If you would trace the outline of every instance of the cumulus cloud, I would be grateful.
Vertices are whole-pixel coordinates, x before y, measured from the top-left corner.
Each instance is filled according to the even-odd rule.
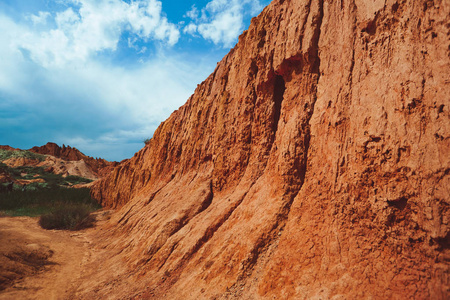
[[[155,51],[139,64],[123,65],[100,59],[94,54],[101,49],[117,47],[117,33],[121,28],[105,21],[103,16],[97,21],[74,8],[68,8],[61,12],[53,14],[57,28],[41,32],[0,12],[0,89],[0,127],[4,129],[0,137],[0,144],[7,144],[16,140],[15,147],[29,148],[51,141],[76,147],[89,155],[118,160],[131,156],[144,145],[142,139],[150,137],[160,122],[169,116],[172,111],[184,103],[193,91],[198,82],[202,81],[212,70],[214,63],[208,60],[189,60],[184,56],[173,53],[165,47]],[[141,13],[137,7],[127,11],[129,21],[141,14],[145,17],[141,23],[133,22],[135,36],[131,37],[130,44],[138,43],[139,37],[153,36],[170,41],[170,34],[148,29],[164,23],[161,19],[150,25],[144,19],[151,18],[148,6],[143,5]],[[86,22],[90,23],[91,32],[87,32]],[[89,36],[82,37],[80,32],[85,32]],[[109,18],[117,19],[113,13]],[[23,38],[19,44],[17,37]],[[152,14],[158,13],[158,7]],[[24,47],[27,36],[28,44]],[[144,51],[145,45],[139,48]]]
[[[168,58],[161,54],[156,54],[154,58],[145,62],[137,68],[128,69],[111,65],[106,65],[91,61],[84,64],[82,68],[63,68],[56,70],[50,70],[37,66],[32,62],[22,61],[19,71],[14,71],[14,67],[0,71],[0,76],[7,73],[16,79],[0,86],[0,127],[10,129],[2,132],[0,145],[8,141],[22,139],[29,147],[50,141],[75,146],[87,154],[111,159],[120,160],[125,157],[130,157],[143,146],[142,139],[150,137],[161,121],[167,118],[172,111],[184,103],[192,93],[197,83],[204,79],[215,64],[198,61],[191,63],[182,58]]]
[[[27,17],[30,21],[31,20],[34,25],[45,24],[47,23],[47,19],[52,15],[48,12],[39,11],[37,15],[32,14]]]
[[[156,0],[143,0],[127,3],[121,0],[72,0],[67,2],[73,6],[54,14],[55,27],[42,31],[32,30],[21,36],[17,36],[16,46],[28,52],[31,59],[45,67],[58,67],[67,63],[85,61],[91,56],[99,52],[107,50],[115,51],[122,33],[126,31],[145,41],[150,39],[160,41],[172,47],[178,40],[180,35],[177,25],[170,23],[167,18],[162,12],[161,2]],[[34,24],[41,23],[54,16],[47,12],[39,12],[39,15],[31,15],[30,19]]]
[[[191,19],[190,23],[184,27],[183,32],[187,34],[194,35],[198,34],[204,38],[211,41],[217,45],[222,45],[225,47],[231,47],[236,42],[237,38],[244,28],[244,19],[249,16],[253,16],[262,10],[263,6],[259,0],[211,0],[205,7],[200,10],[194,5],[190,11],[186,13],[186,17]]]

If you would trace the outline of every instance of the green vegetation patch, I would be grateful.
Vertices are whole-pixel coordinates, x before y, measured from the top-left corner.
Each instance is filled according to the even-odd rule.
[[[45,184],[41,183],[33,183],[27,185],[27,189],[33,189],[46,187],[61,186],[67,186],[92,182],[93,180],[73,175],[71,175],[64,177],[60,174],[56,174],[49,172],[45,172],[45,167],[27,166],[21,166],[13,168],[9,167],[5,163],[0,163],[0,168],[9,174],[12,178],[16,179],[23,179],[27,180],[38,179],[40,178],[45,180]],[[23,174],[27,174],[23,176]]]
[[[45,155],[43,155],[32,152],[25,150],[10,150],[0,149],[0,161],[15,157],[22,157],[35,160],[44,161],[45,159]]]
[[[50,213],[56,209],[61,207],[76,206],[85,207],[90,213],[102,207],[97,202],[90,197],[90,190],[87,188],[82,188],[78,189],[72,188],[55,187],[53,188],[47,188],[32,190],[14,190],[11,192],[0,194],[0,210],[4,215],[13,216],[29,216],[34,217]]]
[[[41,179],[46,182],[31,182],[24,186],[14,183],[11,192],[10,183],[0,183],[0,216],[26,216],[35,217],[40,216],[39,224],[46,229],[61,229],[76,230],[88,227],[92,225],[95,219],[89,214],[102,207],[90,197],[90,190],[87,188],[68,188],[68,186],[92,182],[90,179],[72,175],[64,177],[60,174],[45,171],[46,167],[28,166],[20,166],[12,168],[1,162],[12,157],[24,157],[30,159],[42,161],[45,160],[45,156],[28,151],[11,151],[0,149],[0,172],[8,175],[12,181]]]

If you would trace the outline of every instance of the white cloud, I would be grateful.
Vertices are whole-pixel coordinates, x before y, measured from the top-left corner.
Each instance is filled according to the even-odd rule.
[[[65,11],[57,13],[56,16],[55,20],[58,27],[61,31],[66,32],[70,32],[72,29],[72,27],[77,25],[81,20],[80,16],[74,12],[72,8],[69,8],[65,10]]]
[[[128,3],[118,0],[72,0],[68,2],[77,5],[56,13],[54,19],[56,26],[50,30],[38,31],[32,29],[26,34],[17,37],[16,46],[29,52],[32,60],[45,67],[60,67],[67,63],[75,62],[77,63],[86,61],[90,56],[105,50],[115,50],[123,32],[128,31],[144,41],[151,39],[161,41],[171,46],[177,43],[180,34],[176,25],[169,22],[162,12],[161,2],[156,0],[141,0]],[[34,15],[30,17],[33,23],[42,22],[52,16],[47,12],[39,12],[38,16]]]
[[[221,44],[225,47],[231,47],[236,42],[237,38],[244,28],[244,17],[253,16],[259,12],[263,7],[259,0],[211,0],[200,12],[195,5],[194,5],[190,11],[186,13],[186,16],[192,20],[183,30],[183,32],[192,35],[199,34],[204,38],[211,41],[216,45]]]
[[[32,14],[27,17],[30,21],[31,20],[34,25],[46,24],[47,23],[47,19],[51,16],[49,12],[47,12],[39,11],[37,15],[34,15]]]
[[[133,31],[143,38],[148,38],[152,36],[157,39],[162,40],[167,39],[169,45],[173,45],[179,40],[179,32],[175,25],[168,22],[167,18],[162,15],[162,6],[160,1],[153,0],[149,0],[146,6],[141,2],[132,2],[128,11],[127,12],[128,23],[130,24]]]
[[[200,82],[213,70],[217,57],[211,61],[208,57],[195,60],[192,54],[189,59],[164,47],[154,53],[139,64],[128,67],[123,67],[100,60],[90,54],[98,49],[115,46],[116,40],[104,32],[107,21],[101,19],[96,30],[94,20],[89,21],[85,13],[67,9],[63,13],[54,15],[59,27],[42,33],[34,31],[30,26],[15,21],[0,12],[0,93],[0,127],[16,125],[14,130],[6,129],[1,138],[3,144],[22,135],[24,141],[30,142],[34,139],[39,141],[22,147],[30,147],[51,141],[76,147],[90,155],[119,160],[125,157],[129,157],[143,146],[142,140],[151,136],[160,122],[169,116],[171,112],[185,102]],[[93,32],[87,33],[89,37],[81,37],[86,22],[92,22]],[[164,34],[164,32],[146,31],[146,22],[139,26],[143,31],[139,34],[143,36],[150,34]],[[30,42],[28,49],[16,41],[19,35]],[[131,45],[138,37],[129,40]],[[140,45],[141,51],[145,51],[145,46]],[[21,120],[13,124],[10,120]],[[160,19],[154,24],[162,24]],[[118,19],[112,15],[110,19]],[[103,41],[95,41],[99,37]],[[70,30],[63,29],[66,25]]]
[[[183,30],[184,33],[187,33],[191,35],[195,35],[197,31],[198,26],[195,24],[191,23],[187,25]]]
[[[187,12],[185,16],[190,18],[193,19],[198,19],[199,15],[199,12],[196,6],[194,4],[191,8],[191,10]]]

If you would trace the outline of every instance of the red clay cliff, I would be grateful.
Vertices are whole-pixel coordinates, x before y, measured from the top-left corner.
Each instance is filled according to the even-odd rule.
[[[450,165],[450,48],[449,43],[450,5],[449,1],[362,1],[274,0],[252,23],[236,45],[182,107],[161,124],[148,145],[95,184],[91,194],[105,206],[118,209],[97,237],[117,255],[105,258],[104,267],[86,274],[98,280],[80,286],[78,297],[149,299],[392,299],[449,299]]]

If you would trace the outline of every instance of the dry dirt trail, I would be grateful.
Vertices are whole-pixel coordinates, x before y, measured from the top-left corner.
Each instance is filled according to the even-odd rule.
[[[102,250],[95,249],[89,236],[93,229],[79,231],[45,230],[38,225],[38,218],[22,217],[0,217],[0,300],[13,299],[69,299],[72,292],[76,289],[83,274],[83,267],[94,259]]]

